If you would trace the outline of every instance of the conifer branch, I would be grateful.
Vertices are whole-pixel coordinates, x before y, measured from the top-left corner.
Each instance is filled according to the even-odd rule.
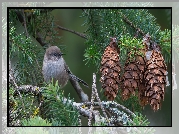
[[[114,102],[109,101],[105,102],[97,102],[91,103],[93,102],[87,102],[77,103],[64,97],[63,96],[63,101],[62,101],[64,105],[71,105],[71,104],[79,111],[80,115],[86,117],[91,120],[93,120],[98,124],[105,123],[103,124],[107,123],[106,125],[109,126],[123,126],[123,123],[125,123],[126,117],[129,122],[131,122],[133,121],[129,118],[132,118],[132,116],[125,116],[128,115],[124,113],[126,112],[130,114],[131,115],[136,115],[128,109]],[[41,95],[41,91],[46,89],[44,89],[42,86],[41,88],[36,86],[28,85],[21,85],[23,86],[19,86],[14,93],[15,96],[19,95],[16,93],[20,92],[19,93],[31,94],[33,93],[35,97]],[[109,118],[109,120],[106,113],[107,112],[101,109],[107,109],[108,113],[114,116]],[[42,105],[45,100],[43,101],[41,101],[38,108],[41,108]],[[104,117],[100,115],[99,109],[100,110],[102,110]],[[98,108],[94,107],[94,109],[89,108],[94,105],[94,106],[98,106]],[[108,124],[106,121],[109,121]],[[125,111],[125,112],[121,112],[121,111]],[[90,126],[91,126],[90,122],[89,125]],[[59,97],[55,98],[58,99],[58,98]],[[117,113],[119,114],[116,114]],[[119,118],[120,117],[122,118]]]
[[[135,29],[135,31],[140,32],[138,33],[142,34],[143,37],[145,34],[141,29],[136,27],[125,15],[121,15],[123,16],[124,23],[125,22],[131,26],[131,27]]]
[[[77,35],[85,39],[87,39],[87,36],[85,34],[77,32],[73,30],[68,29],[64,27],[57,25],[57,26],[59,29],[67,31]]]

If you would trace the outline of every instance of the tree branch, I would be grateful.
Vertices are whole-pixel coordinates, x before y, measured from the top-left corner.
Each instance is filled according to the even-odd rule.
[[[42,36],[39,31],[37,34],[36,40],[42,45],[40,46],[45,46],[47,44],[42,37]]]
[[[58,25],[57,26],[59,29],[67,31],[77,35],[85,39],[87,39],[87,36],[85,34],[77,32],[73,30],[68,29]]]
[[[82,116],[90,118],[95,121],[95,123],[100,125],[101,123],[104,124],[104,123],[108,126],[123,126],[123,122],[124,124],[127,120],[131,122],[132,122],[131,118],[134,116],[131,117],[127,116],[128,115],[124,112],[130,113],[128,114],[133,115],[135,116],[135,114],[128,109],[123,106],[120,105],[115,102],[110,101],[104,102],[94,102],[93,105],[96,106],[100,107],[100,109],[98,110],[91,110],[90,107],[92,104],[92,102],[86,102],[78,103],[74,102],[72,103],[72,100],[66,99],[64,96],[63,103],[63,104],[67,105],[69,102],[70,106],[71,104],[77,109]],[[15,96],[19,95],[18,92],[23,93],[30,94],[28,93],[32,94],[32,93],[36,96],[41,95],[41,91],[45,89],[42,86],[41,88],[36,86],[28,85],[21,85],[23,86],[19,86],[14,93]],[[103,108],[102,107],[108,111],[110,115],[113,115],[107,121],[107,118],[106,117],[102,117],[100,114],[99,110]],[[43,102],[41,101],[39,105],[39,107],[41,106]],[[104,112],[103,110],[103,113],[105,116]],[[55,98],[58,99],[58,98],[59,97]]]
[[[139,33],[143,35],[144,37],[145,34],[141,29],[136,27],[125,15],[121,15],[123,16],[124,23],[125,22],[128,24],[138,32],[136,33]],[[135,34],[135,36],[136,36],[136,35]]]
[[[23,18],[23,22],[26,34],[27,39],[29,36],[27,29],[26,19],[24,11],[24,9],[22,9],[22,12],[23,16],[22,14]]]
[[[19,20],[22,24],[24,24],[26,34],[27,38],[29,34],[28,33],[26,23],[27,22],[30,22],[31,17],[32,19],[32,14],[27,15],[27,20],[26,22],[25,14],[24,12],[28,12],[29,11],[30,13],[30,10],[26,9],[27,10],[23,9],[22,8],[22,12],[21,14],[20,10],[14,10],[16,13]],[[38,37],[35,37],[35,35],[33,35],[36,39],[41,45],[41,46],[45,46],[47,44],[42,37],[41,33],[39,32],[37,32],[36,36]],[[39,11],[42,13],[44,13],[48,11],[52,11],[54,9],[47,9],[49,10],[43,9]]]
[[[102,111],[106,119],[108,120],[108,117],[103,106],[98,94],[96,87],[96,75],[97,74],[93,73],[93,83],[92,87],[93,95],[95,95],[98,101]]]

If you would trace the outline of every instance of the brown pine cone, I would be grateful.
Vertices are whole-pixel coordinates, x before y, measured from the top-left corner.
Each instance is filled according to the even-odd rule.
[[[128,56],[128,60],[126,62],[124,69],[124,73],[121,81],[122,83],[122,96],[123,100],[127,100],[131,95],[135,95],[136,91],[137,88],[138,90],[143,80],[143,75],[145,68],[145,58],[144,58],[140,55],[135,53],[135,57],[133,57],[132,61],[130,58],[131,53],[129,53]],[[142,52],[145,50],[141,50]]]
[[[100,71],[102,75],[100,80],[102,83],[102,87],[105,91],[104,93],[107,98],[107,99],[113,101],[116,96],[117,95],[120,81],[120,71],[121,69],[120,64],[119,51],[120,51],[117,45],[117,41],[116,38],[111,38],[110,44],[107,46],[103,54],[102,58]]]
[[[151,53],[150,59],[146,62],[146,70],[144,74],[145,84],[145,85],[147,88],[145,92],[145,94],[148,98],[151,106],[154,111],[158,110],[161,106],[161,100],[164,100],[164,93],[166,83],[167,67],[165,63],[164,59],[160,51],[156,50],[152,50]]]

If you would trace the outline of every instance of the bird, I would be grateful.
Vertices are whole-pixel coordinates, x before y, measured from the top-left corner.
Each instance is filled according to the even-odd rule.
[[[61,51],[57,46],[49,46],[51,47],[47,48],[44,56],[43,63],[42,71],[43,77],[46,83],[47,82],[51,82],[52,80],[52,78],[55,83],[58,79],[58,85],[62,88],[66,85],[69,79],[72,79],[83,84],[84,86],[88,87],[88,84],[84,81],[79,78],[73,74],[72,73],[69,68],[64,59],[62,56],[63,55],[64,55]]]

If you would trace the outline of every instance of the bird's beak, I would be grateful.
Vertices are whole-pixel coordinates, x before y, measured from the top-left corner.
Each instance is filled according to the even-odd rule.
[[[61,55],[66,55],[63,53],[61,53]]]

